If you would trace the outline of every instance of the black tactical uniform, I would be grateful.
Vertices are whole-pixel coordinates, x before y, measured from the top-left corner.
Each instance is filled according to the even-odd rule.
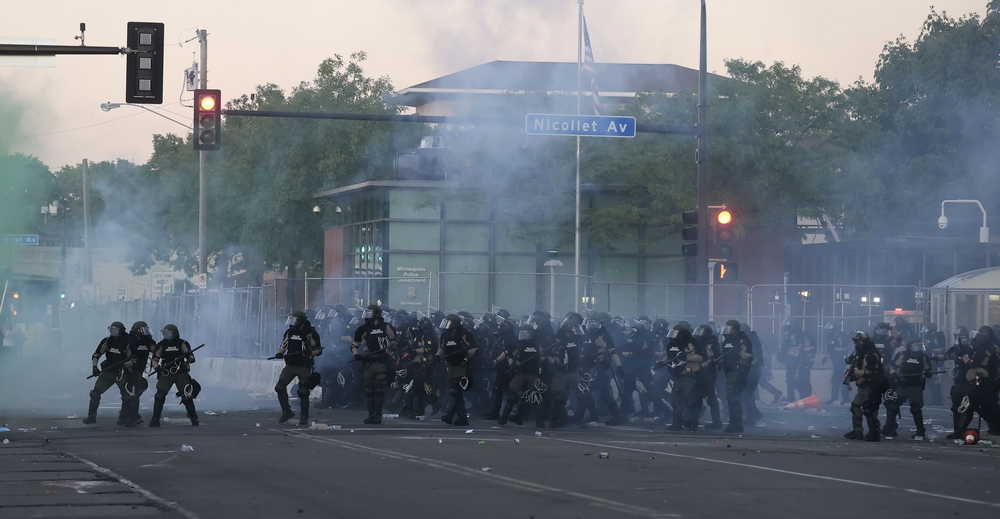
[[[404,408],[409,412],[404,416],[415,419],[424,414],[427,403],[433,405],[431,415],[435,414],[440,406],[435,395],[430,391],[430,387],[427,383],[433,369],[433,356],[438,348],[437,338],[433,332],[429,320],[422,319],[409,327],[403,335],[407,350],[403,357],[407,359],[406,369],[407,373],[407,379],[404,384]]]
[[[505,425],[509,420],[518,425],[523,424],[523,418],[529,405],[533,407],[537,416],[541,415],[540,405],[542,398],[541,391],[537,390],[541,365],[541,349],[534,335],[538,332],[532,325],[525,325],[518,331],[518,342],[513,361],[513,372],[504,409],[498,421],[499,425]],[[517,412],[514,417],[510,416],[515,402],[519,402]]]
[[[691,334],[688,328],[681,324],[676,324],[667,336],[669,340],[664,358],[657,361],[653,368],[658,369],[667,365],[673,380],[672,398],[673,410],[672,423],[668,430],[681,431],[686,425],[692,432],[698,430],[698,420],[701,404],[697,381],[702,362],[705,358],[698,354]]]
[[[126,373],[134,364],[134,360],[129,349],[130,342],[123,323],[116,321],[108,327],[109,335],[101,341],[92,356],[92,368],[93,376],[98,378],[89,394],[90,398],[87,417],[82,420],[84,424],[96,424],[96,416],[102,394],[108,390],[113,384],[118,386],[122,400],[122,406],[119,416],[119,422],[123,421],[130,406],[129,394],[125,387],[128,382]],[[98,369],[98,362],[103,355],[105,359]]]
[[[950,359],[955,361],[955,369],[951,394],[954,429],[953,433],[948,435],[947,439],[961,439],[968,428],[976,411],[987,421],[990,434],[1000,434],[1000,409],[997,405],[996,391],[992,389],[991,379],[996,376],[997,360],[994,348],[987,334],[976,332],[970,344],[966,336],[957,336],[958,343],[943,356],[939,356],[938,360]]]
[[[321,339],[318,333],[311,325],[304,312],[296,311],[291,314],[285,322],[290,327],[285,331],[282,343],[276,355],[277,358],[283,358],[285,363],[275,387],[282,413],[278,423],[285,423],[294,416],[289,403],[288,386],[294,379],[298,378],[297,395],[300,400],[300,416],[299,425],[309,424],[309,395],[311,390],[320,384],[321,375],[313,370],[315,362],[314,358],[322,354]]]
[[[593,394],[596,390],[600,394],[601,400],[613,417],[604,424],[612,426],[619,425],[623,423],[620,409],[613,395],[611,387],[612,369],[621,373],[621,363],[614,346],[612,337],[599,319],[589,319],[587,323],[587,332],[582,344],[580,366],[581,380],[578,386],[577,402],[574,419],[575,423],[582,428],[586,423],[585,416],[589,410],[591,421],[597,421],[599,417]]]
[[[562,427],[568,423],[568,417],[566,411],[566,405],[571,388],[575,388],[582,379],[578,371],[580,362],[580,347],[583,340],[582,315],[574,313],[567,317],[563,324],[555,335],[553,344],[546,353],[549,359],[549,366],[553,371],[549,412],[551,420],[550,427]]]
[[[139,413],[141,395],[148,389],[148,383],[145,377],[145,370],[152,352],[156,345],[156,341],[152,338],[150,329],[145,321],[136,321],[132,326],[129,336],[131,353],[135,356],[135,361],[132,367],[125,372],[128,382],[125,389],[129,396],[125,416],[119,420],[126,426],[140,425],[143,421]]]
[[[721,361],[726,377],[726,396],[729,413],[729,423],[724,432],[731,433],[744,433],[743,420],[743,407],[741,396],[747,384],[747,380],[753,358],[753,350],[752,343],[743,331],[738,321],[728,320],[723,330],[723,343],[721,349]]]
[[[638,415],[647,415],[650,400],[656,401],[655,397],[649,393],[652,386],[652,376],[651,367],[654,362],[653,352],[656,348],[653,337],[642,320],[630,319],[629,325],[630,331],[628,338],[619,350],[624,366],[625,376],[622,382],[622,413],[625,418],[634,411],[633,394],[637,392],[640,408]]]
[[[923,329],[921,335],[928,353],[932,360],[932,371],[942,371],[941,361],[936,360],[937,357],[945,354],[947,350],[946,339],[944,333],[938,330],[937,324],[929,323]],[[935,406],[943,405],[943,396],[941,382],[943,374],[935,374],[930,376],[926,380],[926,396],[928,401],[928,405]]]
[[[499,325],[494,348],[490,355],[490,369],[495,372],[491,397],[491,407],[489,412],[483,416],[485,420],[498,420],[503,407],[504,397],[508,390],[512,373],[512,359],[517,347],[517,334],[512,321],[504,319]]]
[[[925,382],[931,367],[929,358],[924,350],[925,346],[921,340],[917,338],[908,339],[905,349],[897,353],[890,366],[890,378],[896,378],[896,389],[887,391],[884,398],[887,415],[887,421],[881,432],[883,436],[890,438],[896,437],[898,427],[897,416],[902,405],[909,399],[911,412],[917,430],[910,438],[923,441],[926,433],[923,421],[922,408],[924,404],[924,393]]]
[[[468,417],[463,393],[469,389],[472,378],[470,372],[470,360],[476,351],[477,347],[474,335],[462,325],[459,316],[454,314],[449,314],[441,325],[443,330],[437,355],[439,359],[444,359],[447,367],[447,382],[450,389],[451,399],[445,414],[441,417],[441,421],[458,426],[468,425]]]
[[[357,328],[354,335],[354,342],[350,348],[356,360],[364,362],[364,387],[368,405],[368,417],[363,421],[367,424],[381,424],[383,402],[387,385],[388,366],[390,357],[390,350],[396,340],[395,329],[383,320],[381,308],[376,305],[369,305],[363,315],[365,324]],[[365,354],[361,356],[358,352],[362,342],[365,346]]]
[[[152,367],[157,373],[156,394],[155,392],[153,415],[149,423],[149,427],[159,427],[163,407],[167,394],[172,387],[176,387],[182,403],[185,407],[192,426],[200,425],[194,404],[194,400],[200,391],[200,386],[190,376],[190,365],[196,361],[189,343],[179,337],[179,332],[176,326],[168,323],[161,331],[162,339],[156,346],[153,353]]]
[[[704,427],[709,430],[719,430],[723,428],[719,402],[716,390],[716,385],[720,366],[719,361],[720,350],[718,338],[715,334],[712,325],[715,323],[705,323],[694,330],[693,337],[698,351],[704,358],[702,369],[698,373],[698,392],[701,397],[707,400],[713,422]]]
[[[849,366],[847,372],[848,380],[857,382],[858,391],[851,404],[852,424],[852,430],[844,435],[846,439],[863,439],[867,441],[880,441],[878,414],[882,393],[889,387],[885,377],[880,355],[875,345],[865,332],[856,331],[853,337],[855,350],[845,361]],[[867,419],[869,434],[864,434],[862,419]]]

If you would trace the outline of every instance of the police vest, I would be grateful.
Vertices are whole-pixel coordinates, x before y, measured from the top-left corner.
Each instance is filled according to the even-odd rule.
[[[160,341],[156,348],[160,351],[159,367],[163,367],[168,364],[172,367],[177,366],[181,372],[189,370],[187,362],[182,358],[186,355],[183,350],[190,351],[190,347],[185,340],[178,339]],[[182,348],[183,345],[187,345],[187,348]]]
[[[309,330],[305,329],[288,329],[285,333],[286,349],[284,356],[286,365],[308,367],[313,365],[313,359],[307,355],[306,349],[307,349],[305,337]]]
[[[146,336],[141,336],[137,338],[133,337],[131,341],[131,350],[136,359],[136,365],[139,370],[144,369],[147,364],[149,356],[157,343],[150,337]]]
[[[531,374],[538,375],[540,360],[540,353],[538,345],[533,341],[519,341],[518,348],[517,358],[520,365],[516,368],[518,373]]]
[[[107,337],[101,343],[106,345],[105,358],[101,365],[101,369],[106,369],[110,366],[122,363],[127,357],[127,346],[129,342],[126,338],[115,338]]]
[[[364,326],[365,332],[365,338],[366,352],[376,360],[383,358],[387,355],[390,342],[387,332],[389,326],[385,323],[381,322],[378,324],[369,323]]]
[[[920,386],[923,382],[923,378],[922,374],[924,370],[923,360],[924,354],[917,352],[907,352],[902,353],[902,360],[899,369],[899,384],[903,386]]]
[[[740,338],[737,334],[733,334],[725,336],[725,342],[721,348],[721,352],[722,364],[725,372],[732,372],[737,370],[740,358],[739,356]]]

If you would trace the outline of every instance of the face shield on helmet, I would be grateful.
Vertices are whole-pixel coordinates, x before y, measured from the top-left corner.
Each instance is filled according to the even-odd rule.
[[[371,309],[366,308],[362,313],[362,318],[366,320],[371,320],[374,316],[374,311]]]
[[[285,324],[286,326],[291,327],[297,325],[298,321],[298,318],[292,315],[289,315],[286,319]]]
[[[166,329],[161,330],[161,333],[163,340],[172,340],[176,339],[176,334],[174,330],[168,329],[164,328]]]
[[[122,329],[117,326],[113,324],[108,327],[109,335],[111,337],[117,337],[121,335]]]
[[[695,338],[700,338],[704,337],[708,335],[708,329],[707,331],[705,327],[697,327],[692,334]],[[670,337],[669,333],[668,332],[668,337]],[[671,330],[672,332],[675,330]]]
[[[890,329],[886,328],[876,328],[875,333],[876,336],[881,337],[886,337],[890,335]]]
[[[528,341],[532,340],[533,336],[533,332],[530,330],[520,330],[518,334],[518,340],[523,341]]]
[[[925,352],[925,347],[924,342],[920,341],[918,342],[913,342],[908,345],[907,348],[910,352]]]
[[[737,328],[731,325],[727,324],[722,328],[722,334],[725,335],[730,335],[736,332]]]
[[[147,326],[140,326],[135,330],[139,335],[148,337],[152,335],[151,332],[150,328]]]
[[[673,339],[679,337],[680,333],[680,330],[676,329],[672,329],[667,333],[666,337],[669,339]]]
[[[586,324],[588,331],[595,331],[600,329],[602,325],[601,321],[597,319],[588,319]]]

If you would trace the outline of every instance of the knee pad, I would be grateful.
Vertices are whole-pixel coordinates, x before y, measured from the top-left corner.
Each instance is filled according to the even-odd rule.
[[[166,399],[166,395],[165,393],[161,394],[158,391],[154,397],[154,401],[158,403],[164,403]]]
[[[298,395],[300,399],[308,399],[310,391],[300,386],[297,392],[297,396]]]

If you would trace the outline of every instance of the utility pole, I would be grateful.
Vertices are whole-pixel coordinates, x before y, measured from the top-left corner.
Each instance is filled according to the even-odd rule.
[[[82,164],[82,177],[84,230],[85,262],[83,275],[85,284],[92,284],[93,280],[92,275],[92,245],[89,230],[89,225],[90,215],[89,210],[88,177],[88,159],[83,159]]]
[[[707,120],[707,29],[705,0],[701,1],[700,54],[697,137],[697,205],[698,223],[700,227],[697,239],[698,254],[697,259],[697,284],[702,285],[710,283],[708,240],[709,218],[708,195],[708,144],[707,135],[708,131]],[[696,297],[697,305],[694,313],[698,316],[707,316],[710,311],[708,307],[708,295],[699,289]]]
[[[199,211],[198,224],[199,274],[203,274],[207,275],[207,257],[205,229],[206,197],[205,168],[207,155],[204,150],[199,151]],[[198,36],[200,43],[201,62],[200,73],[200,89],[208,89],[207,66],[207,30],[198,30]],[[221,120],[216,123],[221,125]]]

